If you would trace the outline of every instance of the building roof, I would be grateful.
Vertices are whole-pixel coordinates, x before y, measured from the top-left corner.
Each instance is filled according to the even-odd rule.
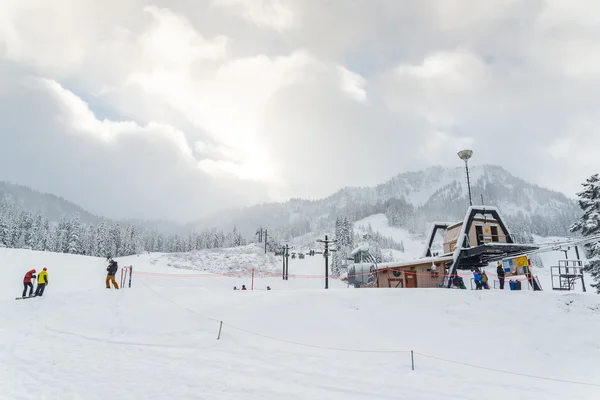
[[[409,261],[390,262],[386,263],[377,264],[376,268],[377,270],[398,268],[419,265],[436,263],[452,261],[453,259],[452,254],[449,255],[433,257],[428,257],[416,259]]]

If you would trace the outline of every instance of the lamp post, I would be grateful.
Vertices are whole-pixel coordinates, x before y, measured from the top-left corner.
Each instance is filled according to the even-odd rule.
[[[471,150],[462,150],[457,153],[460,159],[462,159],[465,163],[468,192],[470,206],[472,206],[473,205],[472,200],[470,184],[470,179],[468,165],[468,160],[472,157],[473,151]]]

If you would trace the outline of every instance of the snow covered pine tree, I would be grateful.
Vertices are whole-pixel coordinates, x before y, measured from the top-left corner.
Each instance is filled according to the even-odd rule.
[[[593,236],[600,233],[600,178],[598,173],[589,178],[583,184],[584,190],[577,194],[579,198],[578,202],[583,214],[580,219],[571,226],[570,230],[573,232],[579,232],[585,237]],[[586,272],[590,273],[596,283],[591,285],[600,295],[600,243],[596,242],[585,245],[587,257],[589,261],[586,267]]]

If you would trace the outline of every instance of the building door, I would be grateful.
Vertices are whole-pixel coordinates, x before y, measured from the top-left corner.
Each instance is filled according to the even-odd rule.
[[[476,229],[477,245],[478,246],[482,245],[483,243],[483,227],[481,226],[476,226],[475,229]]]
[[[418,287],[417,280],[417,275],[416,271],[406,271],[405,274],[406,284],[406,288],[416,288]]]

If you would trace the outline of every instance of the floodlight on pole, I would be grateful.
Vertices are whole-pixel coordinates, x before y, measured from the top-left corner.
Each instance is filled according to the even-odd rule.
[[[457,153],[460,159],[462,159],[465,163],[467,181],[469,200],[470,206],[472,206],[473,205],[472,200],[470,184],[470,179],[468,165],[468,160],[472,157],[473,151],[471,150],[462,150]]]

